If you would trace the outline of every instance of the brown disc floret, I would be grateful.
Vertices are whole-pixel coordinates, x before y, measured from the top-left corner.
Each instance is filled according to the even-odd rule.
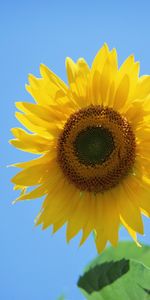
[[[91,105],[76,112],[71,115],[65,124],[63,129],[59,137],[57,147],[57,160],[66,178],[78,188],[82,191],[99,192],[103,192],[116,186],[132,169],[135,159],[135,149],[136,145],[135,140],[135,136],[131,127],[127,120],[117,112],[110,108],[97,105]]]

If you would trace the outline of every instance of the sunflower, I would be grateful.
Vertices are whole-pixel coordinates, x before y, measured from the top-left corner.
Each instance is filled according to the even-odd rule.
[[[17,200],[35,199],[45,195],[45,197],[41,210],[35,221],[37,225],[42,224],[43,230],[52,224],[54,233],[67,222],[66,236],[68,241],[82,230],[81,244],[85,241],[91,232],[95,232],[95,241],[98,252],[102,252],[108,241],[115,247],[117,244],[120,225],[124,226],[134,240],[138,243],[136,233],[143,234],[142,214],[150,216],[150,125],[150,76],[139,76],[139,63],[134,61],[133,54],[127,58],[120,68],[118,68],[116,49],[110,50],[105,43],[96,56],[90,68],[84,59],[80,58],[76,63],[70,58],[65,59],[68,79],[68,86],[43,64],[40,67],[41,79],[29,74],[29,84],[25,87],[34,99],[36,103],[16,102],[17,109],[21,111],[16,113],[17,119],[26,127],[28,131],[18,128],[11,129],[15,139],[11,140],[11,144],[20,149],[31,153],[38,154],[37,158],[27,162],[15,164],[15,166],[22,169],[12,180],[16,189],[21,189],[21,195]]]

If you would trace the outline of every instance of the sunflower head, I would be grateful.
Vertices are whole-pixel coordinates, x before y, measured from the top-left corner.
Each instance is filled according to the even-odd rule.
[[[54,233],[67,222],[67,240],[69,240],[81,230],[82,232],[81,245],[93,230],[96,234],[95,240],[98,251],[102,251],[109,240],[112,245],[117,245],[119,228],[120,224],[124,225],[133,239],[137,242],[136,233],[143,233],[143,226],[141,214],[150,215],[150,201],[149,197],[150,177],[148,170],[150,165],[149,153],[150,149],[150,104],[150,76],[139,76],[139,63],[135,62],[133,55],[129,56],[119,69],[117,63],[117,54],[114,48],[111,52],[105,43],[96,56],[90,68],[82,57],[75,63],[68,57],[66,61],[66,66],[68,78],[68,86],[43,64],[40,68],[41,78],[37,78],[31,75],[29,77],[29,84],[25,87],[35,100],[34,104],[23,102],[17,102],[17,107],[21,112],[16,113],[17,119],[26,127],[28,131],[18,128],[13,128],[12,131],[15,137],[11,142],[16,148],[40,155],[36,159],[15,165],[23,170],[11,179],[16,188],[21,190],[21,194],[18,200],[33,199],[46,195],[40,212],[36,219],[36,224],[42,224],[43,228],[53,225]]]

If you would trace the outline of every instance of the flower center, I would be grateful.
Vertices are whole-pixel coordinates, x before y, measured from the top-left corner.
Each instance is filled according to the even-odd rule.
[[[88,127],[84,130],[81,131],[77,136],[75,140],[74,144],[76,155],[77,155],[80,162],[86,165],[92,165],[101,164],[107,159],[114,149],[114,143],[113,138],[111,132],[106,128],[104,128],[101,126],[97,127]]]
[[[131,172],[135,161],[135,151],[136,145],[135,140],[135,136],[131,127],[127,120],[117,112],[110,108],[106,107],[105,108],[99,105],[95,106],[91,105],[82,109],[81,109],[70,116],[65,124],[58,140],[57,149],[57,158],[59,165],[68,181],[73,184],[82,191],[84,190],[92,192],[103,192],[112,188],[119,184],[121,180]]]

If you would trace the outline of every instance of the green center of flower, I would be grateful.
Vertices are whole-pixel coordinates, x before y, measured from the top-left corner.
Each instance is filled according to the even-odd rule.
[[[106,161],[114,149],[114,143],[112,135],[109,130],[103,127],[99,126],[100,127],[88,127],[84,130],[80,131],[74,143],[75,152],[80,162],[86,165],[90,165],[101,164],[105,161]]]

